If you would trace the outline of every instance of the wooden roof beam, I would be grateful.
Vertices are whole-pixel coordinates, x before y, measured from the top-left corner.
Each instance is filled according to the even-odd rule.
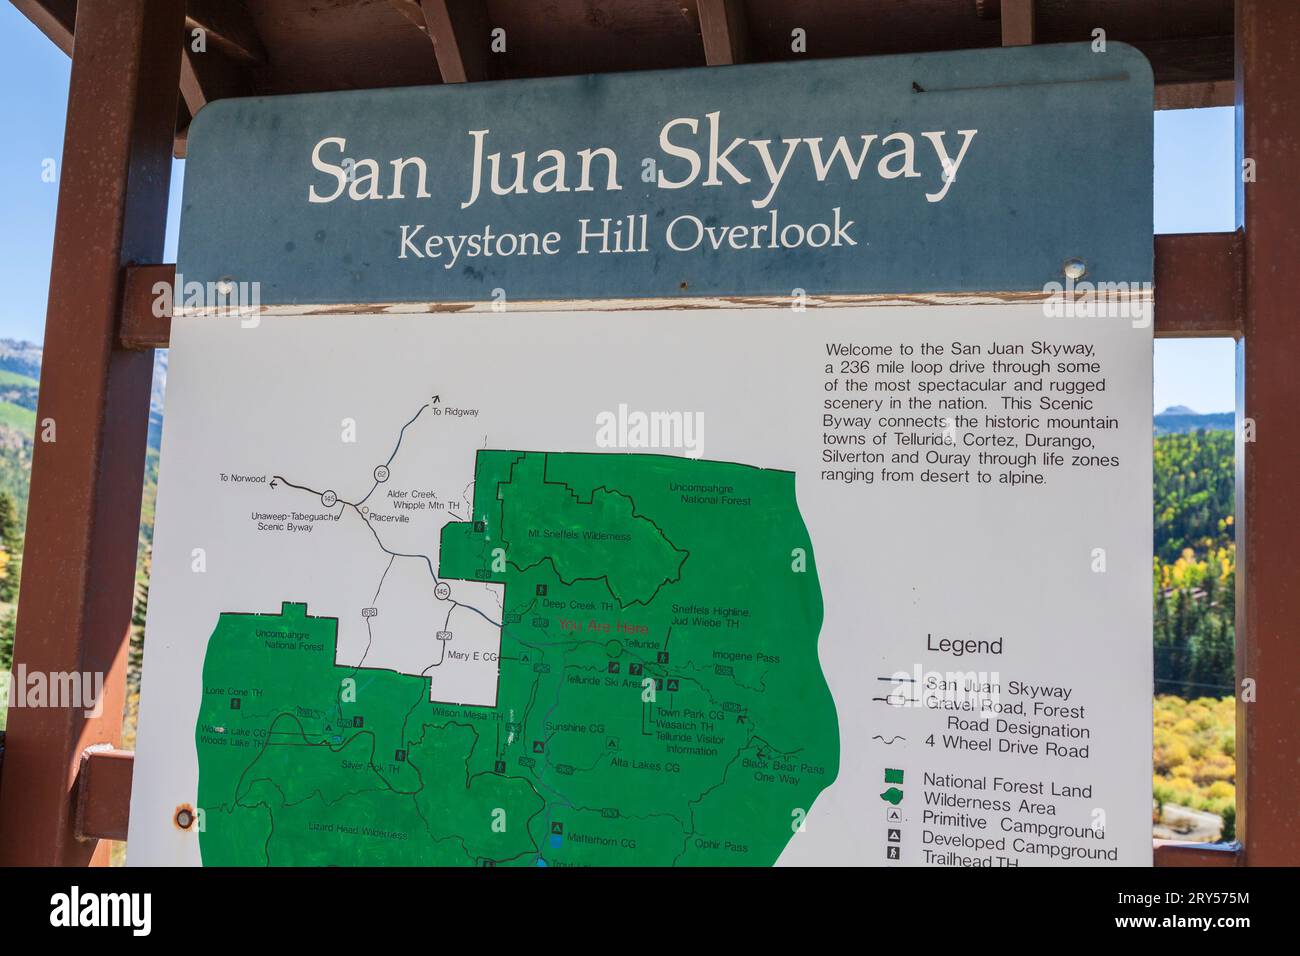
[[[389,0],[389,4],[419,29],[427,34],[428,30],[420,4],[420,0]]]
[[[238,58],[258,63],[266,62],[267,56],[251,17],[242,0],[187,0],[186,13],[187,32],[192,39],[192,30],[202,29],[225,50]]]
[[[699,0],[698,7],[700,30],[703,41],[706,63],[711,66],[741,63],[747,59],[747,29],[742,0]]]
[[[237,57],[259,63],[266,62],[266,52],[242,0],[186,0],[186,35],[191,38],[193,29],[201,29],[226,50]],[[77,0],[11,0],[14,6],[66,54],[71,55],[77,5]]]
[[[420,0],[420,7],[427,32],[432,40],[440,73],[444,83],[458,83],[480,81],[492,78],[490,43],[490,27],[486,6],[483,0]]]
[[[239,65],[216,49],[210,47],[205,51],[193,50],[192,38],[187,37],[183,52],[180,81],[181,94],[191,116],[196,116],[201,108],[210,102],[220,99],[249,95],[252,91],[250,78]]]
[[[77,3],[76,0],[11,0],[16,9],[30,21],[49,39],[67,55],[71,56]]]
[[[189,125],[201,109],[209,103],[217,100],[251,95],[254,91],[251,77],[243,64],[231,58],[214,44],[201,51],[194,50],[194,37],[188,33],[184,37],[180,76],[180,94],[178,106],[178,123],[173,152],[178,159],[186,156]]]
[[[1154,279],[1155,291],[1155,336],[1160,337],[1241,337],[1243,325],[1245,253],[1242,232],[1155,235]]]

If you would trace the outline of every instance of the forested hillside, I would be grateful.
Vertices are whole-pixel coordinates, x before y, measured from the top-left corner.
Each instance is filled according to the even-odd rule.
[[[1154,640],[1156,691],[1190,697],[1233,694],[1233,663],[1235,583],[1233,433],[1217,430],[1156,436],[1154,450]]]
[[[1158,808],[1156,835],[1200,840],[1235,836],[1235,729],[1234,642],[1235,578],[1233,432],[1219,429],[1156,435],[1154,449],[1154,556],[1153,569],[1155,693],[1154,718],[1153,795]],[[1211,813],[1222,822],[1208,827],[1194,812]],[[1171,805],[1191,808],[1192,813],[1170,809]]]
[[[40,350],[37,346],[11,340],[0,340],[0,492],[8,493],[15,501],[20,522],[25,522],[30,467],[40,364]]]

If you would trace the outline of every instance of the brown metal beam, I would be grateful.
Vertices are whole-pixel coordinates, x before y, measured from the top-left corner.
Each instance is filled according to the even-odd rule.
[[[427,33],[427,26],[420,4],[420,0],[389,0],[389,4],[423,32]]]
[[[242,0],[188,0],[186,7],[187,21],[187,30],[201,29],[226,50],[235,56],[257,63],[266,63],[267,56],[254,24]]]
[[[184,10],[183,0],[79,0],[46,326],[23,577],[13,663],[30,673],[103,675],[104,684],[95,706],[21,707],[9,709],[4,778],[0,783],[0,865],[80,865],[107,862],[107,844],[76,838],[74,793],[84,750],[94,746],[120,742],[153,355],[117,349],[122,271],[130,262],[158,262],[163,246]]]
[[[185,37],[179,84],[182,98],[192,118],[208,103],[220,99],[251,95],[253,86],[242,64],[230,58],[213,45],[202,51],[193,49],[193,37],[187,33]]]
[[[130,350],[168,348],[173,300],[172,292],[175,279],[175,266],[170,264],[129,266],[125,272],[119,340],[121,348]]]
[[[490,29],[486,5],[480,0],[421,0],[420,4],[428,33],[434,44],[440,74],[444,83],[459,83],[491,79],[490,58]]]
[[[1160,234],[1155,238],[1155,334],[1160,337],[1240,337],[1242,332],[1244,243],[1240,233]]]
[[[176,130],[173,147],[175,158],[183,160],[186,156],[189,125],[192,121],[192,117],[185,102],[183,97],[178,97],[177,109]]]
[[[1035,41],[1035,19],[1034,0],[1001,0],[1001,29],[1003,46],[1032,45]]]
[[[1236,867],[1244,864],[1242,848],[1239,843],[1223,844],[1207,844],[1185,843],[1158,840],[1154,842],[1154,865],[1161,867]]]
[[[1157,83],[1155,90],[1155,110],[1165,110],[1192,109],[1211,107],[1226,107],[1235,105],[1235,84],[1229,80],[1221,81],[1204,81]]]
[[[235,55],[256,62],[265,62],[266,54],[251,18],[241,0],[188,0],[186,14],[187,30],[202,29],[214,40]],[[77,0],[11,0],[14,6],[21,12],[66,54],[71,55]]]
[[[710,66],[735,64],[745,62],[747,50],[747,28],[742,0],[698,0],[699,21],[706,62]]]
[[[1241,336],[1243,242],[1239,233],[1163,234],[1155,237],[1155,334],[1159,337]],[[124,349],[167,348],[170,329],[170,300],[158,309],[158,283],[165,283],[169,289],[175,277],[173,264],[130,266],[126,271],[119,342]]]
[[[1087,40],[1085,26],[1094,19],[1117,39],[1130,39],[1150,58],[1156,77],[1156,109],[1177,109],[1233,105],[1232,35],[1203,10],[1193,27],[1161,21],[1142,4],[1091,14],[1067,15],[1065,6],[1056,1],[1038,7],[1026,0],[972,0],[979,22],[1002,19],[1001,41],[1006,45]],[[188,29],[203,27],[223,54],[245,65],[269,66],[258,71],[258,91],[297,90],[283,62],[270,69],[266,46],[275,36],[264,42],[244,0],[190,0],[187,11]],[[681,5],[688,14],[696,14],[708,64],[755,60],[752,40],[763,38],[745,28],[745,0],[699,0]],[[67,53],[71,50],[75,0],[10,0]],[[970,46],[970,25],[949,18],[925,22],[925,28],[906,34],[907,49],[943,49]],[[864,33],[862,42],[837,42],[835,55],[865,55],[875,52],[898,52],[896,31],[890,31],[895,44],[886,50]],[[387,0],[390,7],[428,36],[430,31],[420,0]],[[462,3],[471,14],[483,15],[484,0],[437,0],[437,5],[455,14]],[[467,71],[467,49],[457,49],[449,55],[448,76]],[[301,16],[304,29],[318,27],[307,10],[275,19],[279,25]],[[488,79],[500,75],[494,54],[484,53]],[[645,41],[650,49],[668,40],[649,35]],[[382,75],[366,85],[390,85]],[[981,27],[979,42],[989,42],[991,38]],[[458,24],[454,33],[464,37]],[[183,151],[183,136],[176,145]],[[536,24],[530,28],[536,41]]]
[[[1236,0],[1238,161],[1248,161],[1255,181],[1238,176],[1239,216],[1244,217],[1245,332],[1237,351],[1237,678],[1244,686],[1237,708],[1237,760],[1238,828],[1250,866],[1300,864],[1300,821],[1295,800],[1300,790],[1300,652],[1300,566],[1294,554],[1300,535],[1300,509],[1294,500],[1300,483],[1300,377],[1296,370],[1300,339],[1292,280],[1300,257],[1300,196],[1292,171],[1300,149],[1300,62],[1295,53],[1295,37],[1300,36],[1300,3],[1265,0]]]
[[[66,54],[70,56],[72,52],[74,24],[78,0],[11,0],[14,6],[48,38]]]
[[[74,831],[78,840],[112,840],[123,841],[127,839],[134,756],[134,752],[105,748],[88,750],[82,754],[76,786],[76,813]]]

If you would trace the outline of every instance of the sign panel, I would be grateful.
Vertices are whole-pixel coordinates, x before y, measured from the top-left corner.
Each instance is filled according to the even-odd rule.
[[[819,294],[1041,290],[1071,257],[1085,261],[1091,280],[1150,282],[1152,83],[1149,65],[1137,50],[1112,42],[1103,55],[1077,45],[745,66],[726,68],[219,101],[203,110],[191,129],[179,260],[185,280],[256,282],[265,304],[516,301],[602,297]]]
[[[1129,865],[1150,863],[1151,308],[1149,297],[971,305],[749,309],[529,312],[508,307],[518,299],[691,294],[1044,290],[1070,257],[1096,277],[1140,286],[1150,280],[1150,78],[1141,57],[1058,48],[775,67],[550,81],[235,103],[203,114],[190,161],[179,271],[194,284],[262,275],[261,305],[346,304],[338,315],[179,316],[174,321],[130,838],[131,862],[156,864],[701,865]],[[640,171],[639,155],[671,181],[693,165],[653,137],[683,116],[704,124],[698,180],[679,189],[627,177],[624,190],[533,189],[501,196],[461,178],[465,145],[511,133],[498,164],[613,145],[592,170]],[[769,251],[730,243],[738,213],[813,221],[837,211],[861,242]],[[423,222],[426,235],[559,231],[555,255],[464,259],[470,240],[402,258],[402,226]],[[1066,86],[1115,144],[1106,161],[1061,163],[1048,112]],[[582,252],[573,224],[608,219],[636,188],[621,222],[645,221],[644,252]],[[495,312],[399,316],[356,304],[490,299],[484,289],[508,289]],[[725,238],[688,254],[665,245],[682,216]],[[316,147],[335,137],[366,146],[338,179]],[[919,88],[864,101],[846,95],[860,77]],[[225,173],[255,156],[260,173],[220,205]],[[824,177],[794,171],[845,136]],[[926,185],[923,144],[951,159]],[[1103,212],[1062,187],[1107,195]],[[780,209],[758,209],[770,186]]]
[[[130,848],[144,862],[485,864],[1144,863],[1150,860],[1150,356],[1131,320],[1046,321],[1039,305],[831,310],[812,318],[785,311],[266,319],[256,330],[214,319],[179,320],[174,335]],[[203,810],[201,833],[179,830],[171,821],[180,804]]]

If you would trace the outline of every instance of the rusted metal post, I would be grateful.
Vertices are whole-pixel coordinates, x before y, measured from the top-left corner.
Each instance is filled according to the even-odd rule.
[[[153,352],[118,348],[118,319],[124,266],[162,259],[184,16],[184,0],[79,0],[47,315],[15,663],[29,674],[103,673],[105,682],[98,714],[87,715],[82,706],[10,708],[0,804],[0,864],[80,865],[107,862],[107,843],[78,840],[75,833],[78,772],[86,748],[120,743],[127,637],[131,615]]]
[[[1162,337],[1241,336],[1243,241],[1240,232],[1225,233],[1166,234],[1155,236],[1155,336]]]
[[[1244,220],[1245,287],[1244,340],[1238,343],[1237,606],[1237,680],[1254,681],[1253,702],[1239,694],[1237,738],[1239,833],[1244,842],[1248,866],[1300,864],[1300,820],[1296,796],[1300,791],[1300,722],[1295,715],[1300,696],[1300,566],[1296,556],[1300,519],[1295,499],[1300,483],[1300,375],[1300,323],[1297,319],[1293,278],[1300,258],[1300,195],[1293,172],[1300,145],[1300,60],[1296,57],[1294,39],[1300,35],[1300,4],[1261,0],[1236,0],[1236,93],[1238,160],[1244,164],[1239,180],[1238,217]]]

